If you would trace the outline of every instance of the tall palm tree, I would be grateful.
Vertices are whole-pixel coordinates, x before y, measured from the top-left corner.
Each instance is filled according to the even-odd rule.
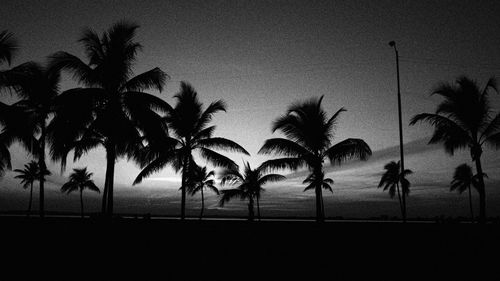
[[[258,153],[265,154],[276,154],[284,157],[266,161],[261,165],[266,169],[287,169],[296,170],[306,166],[316,179],[322,178],[324,160],[327,158],[333,164],[339,165],[350,159],[357,159],[366,160],[372,153],[370,147],[361,139],[350,138],[340,142],[332,146],[331,143],[333,139],[334,129],[337,123],[338,116],[346,110],[343,107],[328,119],[327,114],[322,108],[321,104],[323,96],[318,99],[314,98],[301,102],[292,104],[284,115],[275,120],[272,127],[273,132],[280,131],[284,134],[286,138],[273,138],[266,141]],[[317,221],[324,221],[324,213],[321,182],[318,180],[315,188],[316,198],[316,215]]]
[[[57,102],[61,105],[49,128],[52,141],[51,153],[54,160],[60,160],[64,170],[68,153],[73,149],[76,160],[89,151],[100,146],[106,150],[106,173],[102,204],[102,211],[110,217],[113,212],[113,194],[115,162],[121,157],[133,155],[152,135],[164,133],[163,126],[159,113],[166,111],[171,107],[160,98],[143,92],[147,90],[162,91],[167,76],[160,68],[155,68],[133,77],[132,68],[137,52],[143,47],[134,39],[138,25],[124,21],[115,24],[100,36],[90,28],[85,29],[79,41],[83,45],[87,59],[86,63],[72,54],[64,52],[55,53],[50,59],[50,68],[69,71],[86,88],[76,88],[63,92]]]
[[[257,202],[258,217],[259,221],[261,220],[259,202],[261,194],[264,190],[262,186],[270,182],[275,182],[285,180],[287,177],[277,174],[266,174],[264,169],[260,165],[257,169],[252,169],[247,161],[244,165],[244,171],[242,175],[238,170],[233,168],[224,170],[221,175],[221,185],[224,186],[230,185],[232,186],[237,185],[235,188],[222,190],[221,191],[222,196],[220,200],[219,205],[222,207],[233,198],[238,198],[242,200],[249,200],[248,207],[249,214],[247,219],[252,220],[254,219],[254,202]]]
[[[6,62],[10,65],[13,56],[18,48],[16,40],[13,38],[13,34],[6,30],[0,31],[0,65]],[[11,170],[11,160],[10,153],[7,146],[2,139],[0,141],[0,179],[4,174],[5,170]],[[0,71],[0,90],[4,87],[5,82],[4,71]],[[0,111],[6,111],[5,105],[0,104]]]
[[[55,100],[59,93],[60,74],[58,70],[46,68],[35,62],[27,62],[11,69],[6,75],[5,85],[13,89],[20,99],[20,100],[11,105],[0,103],[0,107],[4,108],[0,114],[0,122],[3,126],[3,130],[0,134],[0,142],[7,147],[16,142],[20,143],[30,153],[38,159],[40,170],[46,171],[47,169],[45,158],[45,153],[47,138],[47,129],[48,123],[56,108]],[[40,191],[40,216],[44,218],[44,193],[45,173],[39,173]]]
[[[33,183],[39,179],[39,167],[37,162],[35,161],[30,161],[30,162],[24,165],[24,169],[17,169],[13,170],[19,174],[15,176],[16,179],[20,179],[24,189],[26,189],[30,186],[30,196],[27,214],[29,217],[31,213],[32,202],[33,188]]]
[[[206,167],[201,167],[193,163],[194,166],[187,180],[188,190],[189,194],[193,196],[194,195],[199,192],[201,193],[201,203],[200,220],[202,219],[204,210],[204,190],[206,189],[210,190],[219,195],[219,191],[215,185],[215,182],[213,178],[215,176],[215,172],[216,171],[212,170],[208,172]]]
[[[471,186],[477,190],[479,183],[479,175],[473,175],[472,168],[468,165],[464,163],[456,167],[453,177],[453,179],[450,184],[450,191],[457,190],[460,194],[467,190],[468,190],[471,219],[474,222],[474,217],[472,201],[472,197]]]
[[[388,190],[391,198],[395,198],[394,197],[397,191],[402,218],[406,220],[405,215],[406,214],[405,207],[402,202],[399,183],[401,183],[401,189],[405,196],[409,195],[410,189],[410,183],[406,177],[414,172],[408,169],[401,173],[400,162],[391,161],[384,166],[385,172],[382,176],[377,188],[383,187],[383,191]]]
[[[17,42],[14,37],[12,33],[6,30],[2,30],[4,31],[0,31],[0,65],[4,63],[6,61],[9,66],[10,64],[13,56],[17,50],[18,46],[17,47]]]
[[[73,169],[73,171],[69,177],[69,181],[64,184],[61,188],[61,192],[69,194],[74,191],[79,191],[80,195],[81,213],[81,218],[85,218],[84,217],[83,190],[88,189],[95,192],[100,193],[99,189],[91,178],[92,178],[93,173],[87,171],[87,167],[79,169]]]
[[[486,200],[485,187],[481,159],[484,144],[488,144],[498,149],[500,146],[500,112],[492,117],[492,109],[488,94],[492,90],[498,93],[495,78],[490,78],[484,88],[480,89],[479,84],[467,77],[463,76],[456,79],[456,84],[444,83],[439,84],[433,91],[431,95],[439,95],[445,99],[437,107],[435,113],[422,113],[415,116],[411,119],[410,126],[420,122],[425,122],[435,127],[434,133],[428,144],[438,143],[442,143],[447,153],[453,155],[454,151],[468,148],[470,150],[472,161],[475,162],[478,178],[478,187],[480,206],[480,212],[479,217],[481,222],[486,221]]]
[[[181,198],[181,219],[185,219],[185,209],[187,178],[191,165],[194,165],[193,152],[198,152],[200,157],[206,160],[214,166],[220,167],[237,169],[237,165],[230,159],[216,152],[211,149],[216,149],[241,153],[248,155],[250,154],[238,144],[228,139],[220,137],[213,137],[216,126],[208,126],[215,113],[222,111],[226,111],[226,104],[221,100],[213,102],[205,109],[203,109],[203,104],[199,101],[197,93],[192,86],[182,81],[180,92],[173,97],[177,100],[175,107],[171,109],[165,118],[165,122],[173,132],[174,137],[169,137],[165,139],[162,135],[157,141],[150,142],[142,151],[141,155],[135,159],[143,168],[133,183],[138,184],[145,178],[169,165],[173,167],[176,172],[182,171]]]

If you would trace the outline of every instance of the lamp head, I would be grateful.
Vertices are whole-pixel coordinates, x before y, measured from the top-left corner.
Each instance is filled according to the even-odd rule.
[[[394,47],[396,43],[394,42],[396,41],[390,41],[389,44],[389,46]]]

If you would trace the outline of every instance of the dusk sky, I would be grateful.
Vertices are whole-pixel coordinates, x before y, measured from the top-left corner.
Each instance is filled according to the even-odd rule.
[[[407,126],[411,117],[418,113],[434,111],[439,98],[429,96],[432,89],[440,81],[450,82],[464,74],[477,80],[482,87],[489,77],[500,77],[500,1],[130,1],[24,1],[2,0],[0,11],[0,30],[6,29],[14,33],[21,47],[12,65],[32,60],[44,62],[49,54],[62,50],[83,57],[83,48],[77,41],[84,26],[101,32],[119,20],[126,19],[140,24],[136,39],[144,46],[133,71],[137,74],[158,66],[172,77],[160,97],[174,105],[173,95],[179,90],[179,81],[186,81],[192,84],[206,105],[217,99],[226,100],[229,112],[218,114],[214,121],[217,126],[216,135],[231,139],[242,145],[253,156],[230,155],[238,164],[247,159],[254,166],[269,158],[256,154],[264,140],[272,136],[271,123],[294,101],[324,95],[323,107],[331,115],[343,106],[348,110],[340,116],[336,137],[336,142],[351,137],[364,139],[374,151],[391,148],[398,144],[395,53],[387,42],[396,41],[400,56],[401,86],[405,143],[427,139],[433,129],[428,125]],[[88,166],[101,184],[104,175],[105,155],[103,150],[97,149],[74,165],[78,167]],[[118,185],[129,185],[140,170],[133,164],[122,160],[117,165],[115,178]],[[11,149],[15,169],[27,162],[24,152],[14,145]],[[61,91],[77,86],[68,75],[64,75]],[[419,164],[433,170],[439,161],[420,159]],[[152,177],[181,178],[168,169]],[[500,96],[495,94],[492,99],[495,110],[500,110]],[[11,103],[15,99],[4,93],[0,97],[1,101]],[[436,159],[448,158],[440,148]],[[59,172],[59,164],[50,164],[55,174]],[[493,176],[499,174],[499,168],[486,172]],[[375,168],[382,172],[383,162]],[[141,186],[146,186],[154,181],[145,181]],[[455,166],[445,167],[451,172]]]

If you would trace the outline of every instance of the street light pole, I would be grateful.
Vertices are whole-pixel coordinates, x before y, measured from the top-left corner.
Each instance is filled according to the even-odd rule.
[[[389,46],[393,47],[395,51],[396,60],[397,76],[397,88],[398,106],[399,128],[400,150],[400,163],[401,171],[400,184],[402,191],[403,217],[403,222],[406,222],[406,198],[402,182],[404,178],[404,163],[403,140],[402,118],[401,101],[400,85],[399,64],[399,57],[398,52],[395,41],[390,41]]]

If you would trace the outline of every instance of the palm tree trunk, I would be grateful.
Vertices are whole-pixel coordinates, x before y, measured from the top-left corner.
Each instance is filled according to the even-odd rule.
[[[186,153],[183,163],[182,177],[181,192],[182,192],[181,197],[181,220],[184,220],[185,218],[186,195],[186,193],[187,176],[189,172],[189,160],[190,156],[189,153]]]
[[[254,202],[252,197],[250,197],[250,200],[248,205],[249,215],[248,219],[249,221],[253,221],[254,219]]]
[[[259,200],[259,196],[256,197],[257,209],[258,217],[258,221],[261,221],[260,206]]]
[[[108,178],[107,171],[106,171],[104,187],[102,201],[102,208],[101,212],[104,216],[106,213],[107,208],[107,204],[108,186]]]
[[[315,189],[316,197],[316,221],[319,222],[323,222],[324,220],[324,210],[322,204],[322,193],[321,186],[319,185],[317,185]]]
[[[39,186],[40,188],[39,195],[40,205],[39,203],[40,217],[44,219],[44,187],[46,166],[45,161],[45,136],[46,134],[45,121],[44,119],[42,126],[41,124],[41,129],[39,153],[39,168],[40,172],[39,177]]]
[[[80,195],[81,211],[81,217],[83,220],[84,216],[84,212],[83,199],[83,189],[80,189]]]
[[[30,217],[31,214],[32,202],[33,186],[33,182],[31,182],[30,191],[30,196],[28,210],[27,216]]]
[[[114,172],[116,156],[115,149],[114,145],[111,145],[107,147],[107,164],[106,173],[108,193],[107,194],[107,215],[111,218],[113,214],[113,190],[114,176]]]
[[[474,222],[474,218],[473,209],[472,201],[471,190],[470,186],[468,187],[469,199],[470,211],[471,217],[471,221]]]
[[[400,192],[399,185],[400,184],[396,183],[396,187],[399,201],[400,209],[402,216],[403,219],[404,217],[404,212],[401,196]]]
[[[482,167],[480,157],[480,153],[475,159],[476,168],[479,181],[478,191],[479,193],[480,208],[479,219],[480,223],[485,223],[486,221],[486,200],[484,179]]]
[[[204,194],[203,189],[204,189],[202,186],[201,191],[201,205],[200,220],[201,220],[203,216],[204,206]]]

